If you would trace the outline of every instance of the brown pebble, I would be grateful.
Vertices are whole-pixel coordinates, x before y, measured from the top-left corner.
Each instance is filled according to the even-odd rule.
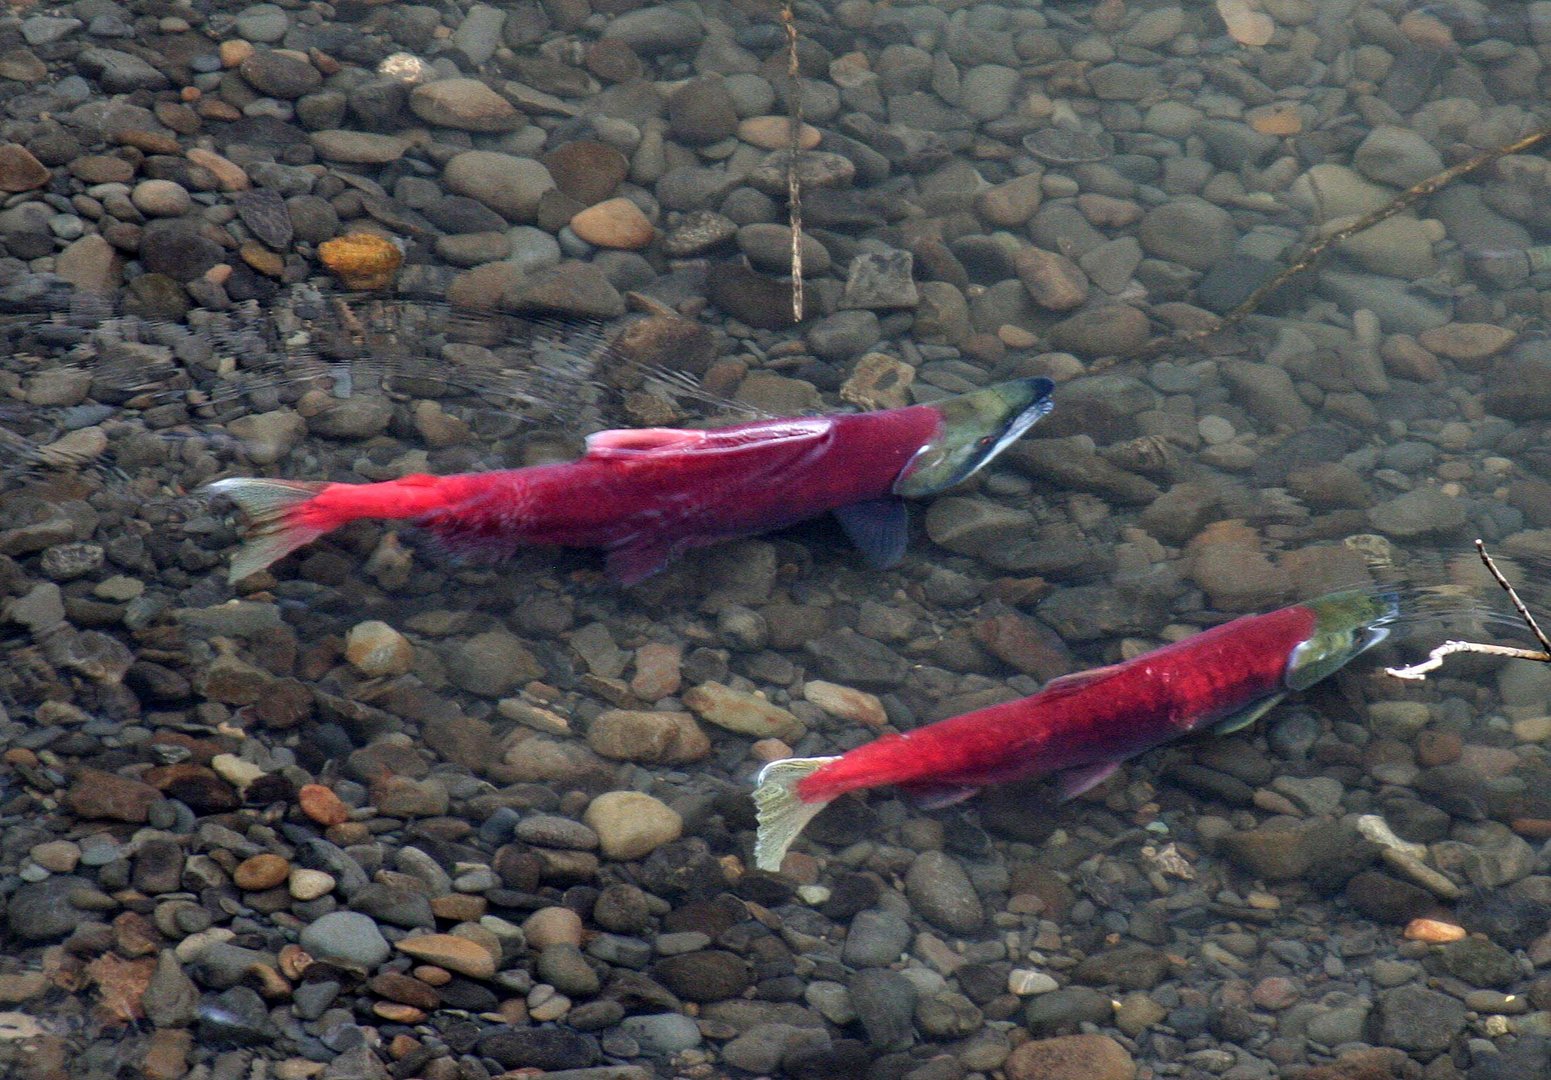
[[[248,858],[238,865],[233,872],[233,881],[244,891],[260,891],[278,886],[286,881],[290,871],[290,862],[278,854],[264,853]]]
[[[48,183],[51,175],[50,170],[19,143],[0,144],[0,192],[17,193],[40,187]]]
[[[298,803],[306,817],[321,825],[330,826],[343,824],[349,817],[349,810],[331,789],[319,784],[309,784],[303,786],[297,793]]]
[[[373,1012],[378,1016],[392,1022],[410,1024],[419,1023],[426,1019],[427,1014],[424,1010],[408,1005],[385,1001],[373,1002]]]
[[[1419,941],[1434,944],[1440,944],[1460,940],[1467,936],[1466,931],[1458,926],[1438,920],[1423,918],[1417,918],[1410,921],[1404,929],[1403,935],[1406,940]]]
[[[403,939],[395,944],[398,950],[414,958],[433,962],[442,967],[474,978],[487,979],[493,976],[496,970],[496,958],[486,949],[472,940],[449,934],[432,934]]]
[[[430,902],[433,914],[436,918],[451,922],[477,921],[487,913],[488,901],[482,896],[463,894],[449,894],[439,897],[433,897]]]
[[[528,945],[534,949],[541,949],[548,945],[562,943],[579,945],[582,938],[582,921],[575,911],[564,907],[552,906],[535,911],[522,925]]]
[[[411,974],[417,979],[433,987],[445,986],[451,981],[452,975],[446,969],[431,965],[418,965],[411,969]]]
[[[1434,729],[1427,729],[1417,735],[1415,743],[1415,756],[1418,764],[1428,768],[1452,763],[1458,760],[1461,754],[1463,745],[1460,735],[1454,732]]]
[[[434,988],[419,979],[396,972],[385,972],[370,979],[367,987],[375,994],[390,1001],[422,1009],[433,1010],[439,1007],[440,1000]]]

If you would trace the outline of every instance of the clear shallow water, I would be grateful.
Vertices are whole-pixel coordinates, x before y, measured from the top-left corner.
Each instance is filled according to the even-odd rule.
[[[834,753],[875,736],[873,705],[827,707],[815,680],[863,690],[897,729],[1000,700],[1229,618],[1381,574],[1424,586],[1468,578],[1502,611],[1468,547],[1484,536],[1534,603],[1545,543],[1542,159],[1532,151],[1481,172],[1351,242],[1232,331],[1191,349],[1089,373],[1161,332],[1226,311],[1310,238],[1447,166],[1543,123],[1537,6],[1267,4],[1273,35],[1237,9],[1131,5],[798,7],[804,117],[821,133],[806,198],[812,319],[786,326],[784,173],[763,164],[786,106],[782,31],[769,12],[717,6],[367,11],[34,9],[13,20],[6,135],[50,175],[7,199],[4,405],[7,787],[4,878],[15,978],[55,969],[45,946],[75,932],[51,990],[14,982],[18,1010],[55,1031],[64,1074],[99,1075],[154,1048],[219,1075],[259,1058],[323,1061],[404,1035],[449,1065],[468,1054],[507,1067],[633,1061],[649,1075],[925,1069],[1037,1071],[1040,1050],[1006,1050],[1087,1024],[1153,1075],[1271,1076],[1363,1042],[1473,1078],[1513,1060],[1535,1074],[1542,891],[1543,671],[1467,659],[1418,687],[1377,675],[1462,627],[1429,624],[1247,733],[1144,757],[1092,798],[1061,809],[1008,789],[929,816],[882,792],[816,823],[785,879],[739,874],[752,836],[747,781],[778,735],[797,753]],[[902,569],[871,572],[827,523],[702,552],[627,593],[602,584],[592,556],[533,553],[494,567],[462,565],[363,525],[299,554],[234,608],[223,570],[236,534],[219,510],[182,496],[219,474],[356,480],[502,466],[568,453],[588,429],[715,418],[723,400],[780,415],[873,402],[879,369],[921,401],[1015,374],[1059,380],[1056,413],[971,487],[913,511],[918,524]],[[459,975],[423,1017],[378,1006],[426,992],[288,972],[279,951],[335,906],[365,911],[386,938],[488,918],[503,976]],[[228,979],[241,955],[181,956],[204,1012],[161,1013],[131,1030],[86,1012],[111,996],[103,952],[132,964],[186,943],[205,918],[278,974]],[[356,227],[400,237],[410,263],[383,299],[332,305],[316,245]],[[600,352],[634,289],[696,321],[701,335],[623,351],[648,367],[688,368],[698,391],[640,394],[636,369]],[[677,815],[682,836],[649,853],[614,847],[590,805],[608,791],[644,792]],[[595,319],[517,339],[424,301],[503,297]],[[254,186],[283,192],[291,236],[248,214],[183,152],[203,139]],[[714,682],[785,710],[751,736],[718,728],[685,692]],[[506,927],[555,906],[576,910],[598,987],[530,927],[525,948]],[[115,935],[28,922],[73,872]],[[1455,889],[1356,844],[1355,816],[1380,813]],[[236,865],[263,853],[335,878],[327,892],[236,885]],[[27,275],[62,271],[117,298],[44,319]],[[1460,921],[1492,941],[1446,952],[1400,941],[1404,919],[1424,912]],[[149,781],[158,794],[138,811],[81,803],[88,768]],[[772,1020],[823,1029],[789,1067],[738,1037]],[[366,621],[390,626],[388,675],[351,664],[348,635]],[[428,59],[442,89],[426,93],[374,74],[398,50]],[[326,828],[296,793],[312,780],[337,790],[359,820]],[[60,478],[41,449],[69,432],[92,467]],[[698,1025],[625,1023],[702,999]],[[325,834],[382,888],[362,899],[353,869],[310,841]],[[1142,851],[1172,842],[1194,877],[1159,870]],[[323,302],[280,286],[317,274]],[[267,52],[273,44],[320,51],[310,64]],[[454,76],[491,75],[499,104]],[[693,717],[603,722],[609,710]],[[664,998],[623,978],[644,967]]]

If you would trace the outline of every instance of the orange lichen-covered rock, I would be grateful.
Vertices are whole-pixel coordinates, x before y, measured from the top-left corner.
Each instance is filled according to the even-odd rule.
[[[392,282],[403,261],[403,254],[390,240],[372,233],[350,233],[321,243],[318,250],[321,261],[350,289],[370,290],[383,288]]]
[[[1435,944],[1441,944],[1463,939],[1467,932],[1459,926],[1438,920],[1423,918],[1414,918],[1405,928],[1403,933],[1404,939]]]
[[[341,824],[349,819],[349,810],[332,790],[322,785],[309,784],[303,786],[298,792],[298,802],[304,814],[316,823],[328,826]]]

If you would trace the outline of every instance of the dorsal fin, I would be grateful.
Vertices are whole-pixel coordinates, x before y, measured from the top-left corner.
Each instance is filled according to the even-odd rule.
[[[627,454],[645,453],[667,449],[688,449],[706,441],[706,431],[664,428],[644,428],[640,429],[613,429],[596,432],[587,436],[585,442],[587,456],[594,457]]]
[[[1105,666],[1061,676],[1045,684],[1041,692],[1042,695],[1062,695],[1074,692],[1115,673],[1122,665],[1116,664]]]

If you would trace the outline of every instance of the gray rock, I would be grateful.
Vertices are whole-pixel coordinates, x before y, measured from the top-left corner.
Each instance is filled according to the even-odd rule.
[[[1287,371],[1270,364],[1251,362],[1236,362],[1223,365],[1221,374],[1233,390],[1235,397],[1247,411],[1268,426],[1301,429],[1310,423],[1312,414],[1297,392]]]
[[[852,919],[842,952],[842,961],[851,967],[883,967],[894,963],[908,947],[912,937],[911,928],[905,920],[889,912],[869,908],[859,913]]]
[[[914,984],[900,972],[881,968],[869,968],[856,973],[851,979],[848,986],[853,1005],[873,1050],[883,1052],[903,1049],[911,1043],[913,1019],[917,993]]]
[[[1352,165],[1369,179],[1397,187],[1409,187],[1443,170],[1444,164],[1442,157],[1422,136],[1409,129],[1393,125],[1382,124],[1373,128],[1353,152]]]
[[[683,1014],[670,1012],[626,1017],[619,1025],[619,1029],[637,1041],[641,1045],[642,1052],[650,1056],[666,1056],[699,1046],[702,1040],[699,1028],[694,1019]]]
[[[915,308],[919,302],[919,292],[913,278],[913,257],[910,252],[895,249],[883,252],[866,252],[853,257],[840,304],[843,308],[885,310]]]
[[[336,911],[322,916],[302,930],[299,943],[315,957],[340,959],[359,964],[369,969],[383,963],[392,951],[371,916],[351,911]]]
[[[1407,985],[1386,991],[1379,996],[1374,1027],[1374,1042],[1408,1051],[1435,1052],[1446,1050],[1466,1026],[1466,1010],[1464,1004],[1456,998],[1419,986]]]
[[[1110,995],[1088,987],[1070,986],[1034,997],[1024,1009],[1024,1023],[1034,1035],[1053,1035],[1076,1030],[1081,1023],[1107,1024],[1112,1022],[1114,1011]]]
[[[42,942],[62,937],[75,929],[82,922],[83,913],[70,902],[70,895],[78,890],[95,890],[95,885],[86,878],[70,875],[50,877],[40,882],[22,885],[10,896],[6,911],[7,923],[13,936],[24,942]]]
[[[162,90],[169,86],[168,80],[160,71],[136,55],[122,51],[92,47],[83,50],[76,56],[76,62],[82,71],[99,82],[105,92],[116,94],[131,93],[140,90]]]
[[[535,964],[535,970],[538,977],[566,995],[589,996],[598,992],[600,983],[597,973],[588,963],[577,946],[568,942],[555,942],[545,946],[540,953]]]
[[[805,643],[804,648],[816,668],[827,680],[867,690],[889,689],[902,684],[909,670],[908,662],[885,646],[848,628],[842,628]]]
[[[1073,982],[1095,986],[1114,986],[1133,991],[1149,990],[1165,978],[1169,969],[1168,957],[1161,952],[1145,945],[1120,945],[1114,949],[1087,957],[1072,970]]]
[[[1465,509],[1460,500],[1432,487],[1419,487],[1396,498],[1372,507],[1368,512],[1369,520],[1375,529],[1390,536],[1411,537],[1440,532],[1448,532],[1461,528],[1467,520]]]
[[[200,996],[197,987],[184,971],[173,950],[169,948],[158,953],[156,966],[141,1001],[147,1019],[157,1028],[185,1027],[194,1022]]]
[[[705,31],[697,20],[681,10],[665,6],[658,6],[627,12],[609,19],[603,30],[602,39],[623,42],[643,58],[680,50],[699,44],[704,37]]]
[[[375,921],[409,929],[435,927],[435,919],[427,893],[415,883],[409,883],[400,877],[396,882],[374,881],[359,890],[350,900],[351,909],[369,916]]]
[[[530,1067],[547,1071],[586,1068],[596,1063],[600,1055],[596,1038],[560,1028],[498,1026],[487,1030],[479,1039],[477,1045],[480,1054],[494,1059],[504,1067],[510,1069]]]
[[[877,316],[870,311],[840,311],[813,323],[803,336],[815,354],[827,360],[838,361],[848,360],[869,350],[882,338]]]
[[[984,909],[970,879],[956,860],[941,851],[926,851],[917,856],[906,875],[906,893],[914,908],[927,920],[949,933],[966,934],[980,929],[985,917]]]
[[[725,1064],[756,1074],[775,1074],[787,1052],[799,1049],[828,1049],[831,1040],[823,1029],[779,1023],[757,1024],[722,1047],[721,1056]]]
[[[488,4],[475,4],[470,8],[452,35],[452,44],[462,52],[475,66],[488,62],[501,42],[501,31],[507,16],[505,11]]]
[[[1518,961],[1508,950],[1484,937],[1472,936],[1445,945],[1439,950],[1438,959],[1448,972],[1469,985],[1477,987],[1507,988],[1522,975]]]
[[[1147,254],[1200,270],[1207,269],[1231,253],[1237,238],[1237,232],[1227,212],[1198,197],[1184,197],[1162,205],[1148,212],[1139,226],[1137,237]]]

